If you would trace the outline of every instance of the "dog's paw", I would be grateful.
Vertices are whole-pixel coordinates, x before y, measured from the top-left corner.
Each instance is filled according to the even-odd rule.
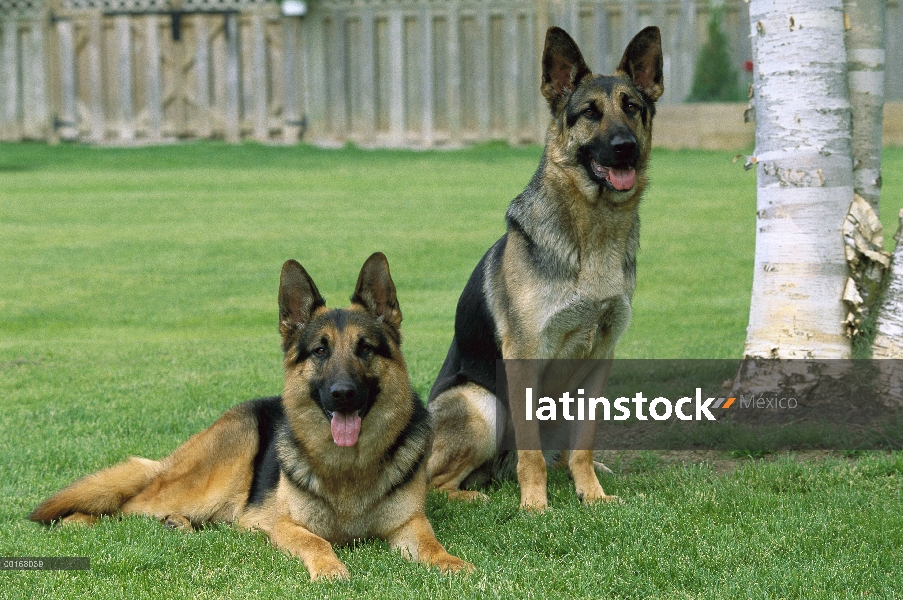
[[[471,572],[475,570],[474,565],[450,554],[446,554],[433,561],[432,565],[434,566],[444,573]]]
[[[185,516],[177,514],[170,514],[162,520],[162,523],[165,527],[187,532],[192,532],[194,529],[191,523]]]
[[[597,503],[606,503],[619,504],[623,502],[619,496],[613,495],[604,495],[593,502]]]
[[[597,473],[603,473],[608,475],[612,475],[615,473],[611,469],[601,462],[597,461],[593,461],[593,466]]]
[[[522,494],[520,509],[529,513],[540,513],[545,512],[548,508],[548,501],[546,495],[530,495]]]
[[[546,512],[548,509],[548,503],[542,504],[536,503],[528,504],[521,502],[520,509],[525,512],[531,514],[540,514]]]
[[[598,494],[594,494],[578,493],[578,497],[583,504],[615,503],[620,503],[621,501],[619,497],[614,495],[608,495],[603,492]]]
[[[446,492],[448,499],[465,502],[489,502],[489,496],[479,491],[467,490],[456,490],[452,491]]]
[[[97,523],[100,517],[98,516],[79,512],[75,512],[58,521],[60,525],[70,525],[91,526]]]
[[[346,566],[336,558],[328,557],[330,558],[322,558],[315,560],[313,564],[309,566],[309,570],[311,581],[326,580],[342,580],[349,579],[350,575]]]
[[[575,490],[580,501],[585,504],[592,504],[604,502],[615,502],[618,500],[616,496],[607,495],[598,481],[593,476],[583,485],[577,485]]]

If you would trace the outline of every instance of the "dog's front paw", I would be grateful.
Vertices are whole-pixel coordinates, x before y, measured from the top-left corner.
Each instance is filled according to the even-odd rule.
[[[539,513],[546,511],[548,507],[548,501],[545,493],[537,492],[533,492],[522,490],[521,498],[520,509],[528,512]]]
[[[620,497],[613,495],[607,495],[603,494],[601,496],[589,499],[585,498],[581,498],[581,500],[584,504],[607,503],[620,503],[621,501]]]
[[[311,581],[315,581],[323,579],[328,580],[342,580],[347,579],[351,576],[346,566],[336,558],[330,557],[321,557],[314,560],[308,567],[311,579]]]
[[[446,573],[471,572],[475,569],[474,565],[450,554],[447,553],[434,560],[432,564],[442,572]]]
[[[587,490],[577,490],[577,496],[583,504],[589,504],[613,502],[619,502],[620,500],[617,496],[604,494],[605,493],[601,486],[602,485],[596,485]]]

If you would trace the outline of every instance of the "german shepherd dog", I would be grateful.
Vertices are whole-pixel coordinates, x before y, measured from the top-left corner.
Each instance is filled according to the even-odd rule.
[[[312,279],[298,262],[289,259],[282,268],[279,295],[279,326],[284,354],[285,383],[283,396],[249,401],[231,409],[207,429],[189,439],[170,456],[158,461],[135,457],[72,483],[37,507],[29,517],[36,522],[95,522],[101,514],[150,515],[173,527],[188,530],[205,522],[224,521],[265,532],[277,547],[303,560],[312,578],[348,578],[348,572],[331,547],[361,538],[380,537],[407,557],[450,572],[473,567],[448,553],[435,537],[424,511],[427,483],[425,468],[431,437],[429,415],[410,384],[400,345],[401,313],[385,256],[376,252],[363,265],[349,308],[328,310]]]
[[[524,405],[496,395],[496,359],[610,359],[630,320],[639,234],[638,206],[646,184],[655,102],[664,92],[660,30],[654,26],[644,29],[629,43],[614,76],[592,75],[572,37],[556,26],[547,31],[542,62],[541,91],[552,113],[543,156],[528,187],[512,201],[506,214],[507,232],[482,258],[465,287],[457,305],[454,336],[445,361],[431,391],[428,405],[436,432],[427,470],[432,485],[461,500],[485,496],[466,489],[490,476],[497,477],[514,459],[502,458],[494,423],[510,412],[515,424],[516,468],[523,509],[544,510],[547,506],[547,465],[534,427],[524,420]],[[584,445],[559,457],[566,464],[582,502],[608,500],[593,469],[605,467],[592,461],[593,421],[580,433]],[[508,372],[504,381],[512,393],[535,384],[526,377]],[[585,385],[605,386],[606,370]]]

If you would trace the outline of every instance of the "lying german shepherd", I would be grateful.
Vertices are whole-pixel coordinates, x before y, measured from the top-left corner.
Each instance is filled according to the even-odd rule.
[[[117,513],[150,515],[170,526],[188,530],[204,522],[225,521],[265,532],[276,546],[303,560],[313,580],[321,577],[348,578],[348,571],[330,546],[368,537],[383,538],[409,558],[452,572],[473,566],[449,554],[436,539],[424,512],[427,483],[425,468],[431,435],[428,413],[411,387],[400,347],[401,315],[387,261],[379,252],[364,263],[349,309],[329,310],[310,277],[299,263],[291,260],[283,265],[279,293],[279,325],[284,353],[285,383],[283,396],[250,401],[231,409],[207,429],[190,439],[160,462],[136,457],[77,481],[39,505],[30,516],[33,521],[95,522],[99,516]]]
[[[542,510],[547,506],[546,465],[534,425],[524,421],[524,404],[496,396],[496,359],[609,359],[630,321],[639,235],[638,206],[646,184],[655,102],[664,92],[660,33],[657,27],[646,28],[630,41],[614,76],[593,76],[574,41],[561,29],[552,26],[546,35],[541,90],[552,112],[544,153],[533,179],[507,210],[507,232],[482,258],[465,287],[457,307],[454,336],[447,357],[431,391],[429,405],[436,434],[427,470],[432,485],[464,500],[482,496],[465,489],[488,476],[498,476],[501,458],[494,423],[510,414],[513,418],[522,508]],[[608,500],[595,474],[591,448],[596,429],[592,424],[582,433],[583,445],[564,456],[579,497],[585,502]],[[508,373],[506,384],[513,398],[535,382]],[[604,386],[606,371],[585,386]]]

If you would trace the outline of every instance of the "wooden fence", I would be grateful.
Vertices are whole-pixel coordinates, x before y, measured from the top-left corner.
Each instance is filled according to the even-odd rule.
[[[175,139],[220,138],[230,141],[295,142],[301,137],[320,144],[357,143],[366,146],[447,146],[498,138],[516,143],[540,141],[549,113],[538,92],[540,57],[545,29],[556,23],[574,35],[592,69],[610,73],[634,32],[653,23],[663,30],[666,93],[661,103],[680,103],[689,93],[697,50],[705,40],[709,1],[701,0],[308,0],[305,17],[283,16],[278,3],[261,0],[0,0],[0,140],[76,140],[97,143],[154,143]],[[732,57],[738,69],[750,58],[747,10],[744,0],[724,0]],[[903,64],[903,20],[899,0],[889,0],[887,65]],[[903,72],[888,68],[888,98],[903,98]]]

